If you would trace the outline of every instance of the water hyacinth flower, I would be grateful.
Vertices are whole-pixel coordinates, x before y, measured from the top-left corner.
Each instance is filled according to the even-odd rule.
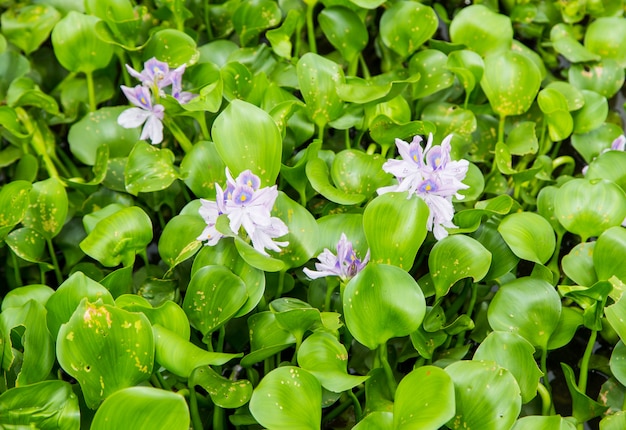
[[[398,184],[377,189],[378,194],[383,194],[389,192],[408,192],[410,197],[416,195],[424,200],[429,208],[429,216],[427,222],[427,229],[433,232],[436,239],[440,240],[448,235],[446,228],[457,228],[452,222],[454,213],[452,198],[462,199],[463,195],[459,194],[460,190],[470,188],[463,183],[469,167],[469,162],[465,160],[453,161],[450,156],[452,135],[448,135],[441,144],[433,146],[433,137],[430,133],[425,149],[422,145],[422,136],[415,136],[410,144],[400,139],[394,140],[402,160],[390,159],[383,166],[383,170],[394,175],[398,179]]]
[[[206,242],[207,247],[216,245],[223,236],[216,228],[217,218],[224,213],[228,217],[230,229],[236,234],[243,228],[255,249],[263,255],[268,255],[266,248],[280,253],[280,248],[288,245],[288,241],[279,241],[273,240],[289,233],[286,225],[281,219],[271,216],[271,211],[278,196],[278,192],[276,186],[260,188],[260,179],[249,170],[244,171],[234,180],[227,167],[226,171],[227,181],[225,191],[216,183],[216,201],[210,201],[200,198],[201,204],[200,213],[207,225],[197,240]]]
[[[160,104],[153,104],[151,97],[150,90],[143,86],[139,85],[133,88],[123,86],[120,87],[128,99],[135,107],[130,108],[121,113],[118,117],[118,124],[125,128],[135,128],[140,126],[145,123],[141,134],[140,139],[144,140],[149,138],[153,144],[159,144],[163,139],[163,126],[162,122],[164,115],[164,107]]]
[[[319,262],[315,264],[316,271],[304,267],[303,271],[309,278],[314,279],[330,276],[337,276],[344,282],[352,278],[366,266],[370,258],[369,249],[362,261],[357,256],[350,241],[348,241],[346,235],[342,233],[336,248],[337,253],[333,254],[329,249],[325,248],[321,254],[319,254],[317,258]]]
[[[138,72],[128,65],[125,66],[130,75],[139,80],[141,84],[149,88],[156,88],[160,90],[172,83],[171,74],[167,63],[160,61],[153,57],[144,63],[144,68],[142,72]]]

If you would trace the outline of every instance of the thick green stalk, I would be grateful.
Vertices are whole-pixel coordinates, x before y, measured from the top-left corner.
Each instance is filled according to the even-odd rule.
[[[95,89],[93,77],[93,72],[85,72],[86,76],[88,91],[89,103],[90,111],[93,112],[97,109],[95,94]]]
[[[590,358],[597,338],[597,330],[592,330],[585,350],[580,364],[580,372],[578,386],[579,390],[584,393],[586,392],[587,383],[588,375],[588,371]]]
[[[389,388],[390,392],[392,398],[395,398],[395,394],[397,386],[397,383],[393,374],[393,371],[389,363],[388,359],[387,344],[385,343],[378,347],[378,357],[385,373]]]
[[[178,126],[174,120],[167,120],[164,121],[166,125],[172,133],[177,141],[178,141],[184,152],[187,153],[191,151],[194,146],[185,134]]]
[[[313,20],[313,14],[315,6],[318,1],[312,1],[308,2],[307,1],[306,20],[307,33],[309,46],[309,51],[313,53],[317,54],[317,51],[315,35],[315,28]]]

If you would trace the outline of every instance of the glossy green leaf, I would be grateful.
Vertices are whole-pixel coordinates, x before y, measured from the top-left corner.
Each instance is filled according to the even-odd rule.
[[[137,313],[132,313],[98,301],[92,304],[87,299],[83,299],[68,322],[60,327],[57,339],[57,359],[64,370],[79,382],[88,407],[95,409],[106,397],[121,389],[135,385],[150,378],[154,361],[154,341],[150,323],[144,315]]]
[[[30,200],[31,183],[21,180],[15,180],[3,186],[0,190],[0,241],[4,240],[6,236],[26,215]]]
[[[588,164],[602,153],[604,149],[608,148],[615,139],[622,134],[622,128],[616,124],[610,123],[605,123],[584,134],[573,134],[571,137],[571,141],[572,145],[576,150],[584,159]]]
[[[190,215],[178,215],[170,219],[165,226],[159,240],[158,246],[161,257],[171,268],[190,258],[198,251],[202,245],[196,238],[199,237],[206,225],[203,219],[198,216]]]
[[[190,326],[189,321],[184,311],[179,305],[172,301],[166,301],[155,308],[147,299],[135,294],[125,294],[118,297],[115,301],[115,305],[120,308],[133,312],[142,312],[149,320],[152,325],[158,324],[177,334],[182,338],[188,340],[190,336]]]
[[[6,391],[0,395],[0,426],[7,428],[17,428],[21,425],[25,428],[35,428],[43,430],[78,430],[80,426],[80,410],[77,396],[73,393],[71,385],[67,382],[58,380],[50,380],[12,388]]]
[[[451,419],[455,413],[455,392],[452,378],[443,370],[434,366],[422,366],[411,371],[401,380],[396,391],[393,415],[394,428],[400,430],[413,430],[438,429]]]
[[[428,265],[433,281],[436,292],[437,298],[445,296],[451,287],[458,281],[465,278],[470,277],[476,282],[480,281],[488,273],[491,263],[491,253],[478,241],[468,236],[462,235],[451,235],[437,242],[433,247],[428,258]]]
[[[377,411],[373,411],[367,415],[353,427],[353,430],[389,430],[394,429],[393,423],[394,415],[392,412]]]
[[[291,333],[298,339],[302,339],[305,332],[314,326],[321,324],[321,318],[320,311],[304,301],[294,298],[283,297],[275,300],[270,303],[270,310],[275,313],[276,322],[283,328]]]
[[[38,107],[51,114],[60,116],[59,108],[55,99],[43,92],[39,86],[31,79],[27,77],[22,77],[14,80],[10,85],[7,92],[6,102],[10,107],[31,106]]]
[[[71,11],[57,23],[52,31],[51,38],[56,58],[63,67],[72,72],[80,72],[89,73],[107,66],[113,57],[113,46],[101,40],[96,33],[95,26],[101,20],[94,16]]]
[[[615,346],[611,354],[610,361],[610,368],[613,375],[623,386],[626,382],[626,345],[620,340]]]
[[[320,253],[326,248],[336,252],[336,246],[340,239],[342,233],[344,233],[350,242],[360,258],[364,258],[369,248],[365,236],[363,229],[363,218],[361,214],[343,213],[345,214],[333,214],[322,217],[317,220],[319,228],[319,246],[316,255]]]
[[[281,10],[276,2],[268,0],[255,0],[246,2],[239,4],[232,17],[234,27],[239,37],[241,45],[245,47],[256,41],[260,33],[269,28],[274,27],[280,23],[281,19]]]
[[[41,4],[25,6],[21,8],[9,8],[2,14],[0,22],[3,35],[12,43],[28,55],[37,50],[42,43],[48,38],[54,26],[61,19],[61,14],[52,5]]]
[[[243,281],[226,267],[218,266],[206,266],[195,273],[188,286],[183,304],[183,308],[188,316],[192,326],[200,331],[205,337],[226,323],[243,305],[247,299],[246,287]]]
[[[619,185],[622,189],[626,191],[626,152],[610,150],[601,154],[589,164],[585,177],[592,180],[598,178],[607,179]]]
[[[464,44],[470,49],[485,57],[488,53],[504,51],[510,49],[513,37],[513,28],[509,17],[494,12],[484,5],[472,5],[461,9],[451,22],[450,27],[450,37],[452,42]],[[489,67],[485,65],[485,71]]]
[[[48,240],[53,238],[58,234],[65,223],[68,212],[68,199],[66,191],[62,183],[57,178],[51,178],[34,183],[30,192],[30,205],[22,221],[23,226],[36,230]]]
[[[512,155],[519,155],[534,154],[538,151],[539,145],[535,130],[536,123],[529,121],[523,121],[518,124],[508,135],[506,139],[506,143]]]
[[[321,425],[321,406],[322,393],[321,386],[317,378],[307,371],[293,366],[287,366],[274,369],[264,377],[254,391],[249,405],[251,413],[263,427],[279,430],[318,430]]]
[[[621,66],[614,60],[610,59],[606,59],[589,65],[572,65],[568,71],[568,79],[571,84],[580,89],[593,91],[607,98],[614,96],[620,89],[624,83],[625,76],[623,66]]]
[[[619,430],[623,429],[626,425],[626,412],[622,411],[619,411],[611,415],[607,415],[602,418],[599,425],[601,430]]]
[[[481,224],[477,231],[471,236],[482,244],[491,254],[491,262],[489,270],[483,279],[497,279],[509,272],[517,265],[519,259],[511,250],[497,229],[498,225],[494,220],[487,220],[485,223]]]
[[[587,26],[587,30],[585,34],[584,45],[590,51],[599,55],[605,59],[612,59],[618,62],[621,67],[626,67],[626,24],[621,16],[605,17],[601,17],[593,21]],[[607,27],[611,29],[611,32],[606,31]]]
[[[481,86],[496,113],[502,117],[523,114],[529,109],[537,94],[541,81],[540,71],[532,61],[522,54],[512,51],[506,51],[485,57],[485,70],[481,82]]]
[[[572,400],[572,416],[581,423],[602,415],[608,408],[602,405],[589,397],[583,392],[578,387],[573,369],[565,363],[561,362],[561,366]]]
[[[371,261],[377,263],[393,264],[408,271],[412,266],[418,251],[426,236],[426,223],[428,216],[428,207],[422,199],[412,196],[407,199],[407,193],[385,193],[372,200],[367,206],[363,214],[363,227],[371,253]]]
[[[562,307],[559,323],[550,337],[548,344],[548,350],[552,350],[560,348],[572,341],[579,327],[583,325],[583,312],[575,307]]]
[[[446,424],[452,429],[474,428],[488,430],[497,430],[511,427],[520,413],[522,401],[519,388],[515,379],[509,371],[499,366],[494,361],[470,361],[464,360],[453,363],[444,369],[450,375],[454,383],[456,406],[455,417]]]
[[[479,346],[473,356],[473,360],[494,361],[500,366],[508,370],[515,378],[520,388],[523,404],[527,403],[537,395],[537,388],[539,383],[539,379],[543,374],[539,369],[534,357],[535,348],[524,338],[512,332],[499,331],[495,331],[490,333],[487,337]]]
[[[581,134],[587,133],[601,126],[606,119],[609,111],[607,99],[603,96],[593,91],[581,89],[585,103],[582,108],[573,113],[574,123],[574,133]]]
[[[48,300],[54,292],[53,289],[45,285],[40,284],[38,285],[29,285],[14,289],[9,291],[4,297],[1,304],[1,311],[11,307],[20,307],[26,304],[29,300],[33,300],[45,307]]]
[[[154,336],[155,361],[174,374],[183,378],[189,378],[193,370],[201,366],[212,365],[220,366],[237,357],[241,357],[243,354],[235,354],[207,351],[195,345],[178,334],[158,324],[151,326]]]
[[[518,212],[509,215],[503,219],[498,227],[498,230],[507,244],[516,255],[520,258],[540,264],[546,263],[554,253],[556,242],[554,231],[548,221],[540,215],[533,212]]]
[[[323,9],[318,16],[318,22],[324,34],[334,48],[338,50],[346,61],[353,62],[356,58],[367,45],[369,37],[367,29],[365,24],[354,11],[346,7],[340,6],[331,6]]]
[[[298,80],[303,97],[306,104],[306,110],[309,116],[319,129],[323,129],[329,122],[338,118],[342,114],[343,104],[336,91],[337,87],[345,81],[343,71],[337,63],[310,52],[302,56],[299,60],[296,67]]]
[[[563,257],[561,262],[564,273],[578,285],[589,287],[599,280],[594,267],[594,260],[593,255],[596,242],[586,242],[577,245],[566,255]],[[611,255],[615,255],[615,251],[611,250]]]
[[[450,87],[454,82],[454,75],[447,68],[448,57],[440,51],[433,49],[427,49],[419,52],[412,56],[409,62],[409,70],[410,74],[419,76],[419,80],[412,85],[412,94],[414,98],[422,98],[442,90]]]
[[[209,395],[214,404],[222,408],[229,408],[231,409],[238,408],[248,403],[252,395],[253,387],[249,380],[230,380],[220,375],[209,366],[201,366],[193,370],[189,378],[189,384],[191,387],[196,386],[201,386]]]
[[[302,28],[304,21],[304,14],[302,10],[296,9],[289,10],[280,27],[275,28],[267,31],[265,35],[272,47],[275,53],[281,57],[289,59],[292,57],[292,52],[293,46],[291,38],[298,28]]]
[[[460,82],[466,93],[466,102],[468,101],[470,95],[480,81],[484,72],[484,62],[481,56],[474,51],[466,50],[460,50],[449,53],[447,60],[447,69],[454,73],[456,77]]]
[[[415,331],[419,326],[424,318],[426,310],[424,296],[419,286],[407,272],[395,266],[384,264],[369,263],[363,270],[349,281],[345,288],[343,299],[343,309],[347,327],[352,335],[362,344],[373,350],[394,337],[405,336]]]
[[[549,338],[559,323],[561,311],[561,303],[559,295],[553,286],[545,281],[528,277],[516,279],[501,286],[494,297],[488,309],[488,320],[491,327],[495,330],[510,332],[520,335],[534,346],[546,350]]]
[[[391,176],[382,169],[382,165],[388,160],[378,154],[370,155],[364,152],[356,150],[348,149],[337,153],[333,161],[331,172],[331,176],[338,189],[353,194],[362,194],[369,197],[375,193],[378,188],[390,184]]]
[[[355,193],[349,193],[338,188],[330,182],[329,175],[329,170],[325,161],[319,158],[311,158],[306,165],[306,175],[314,189],[328,199],[333,202],[344,205],[353,205],[362,202],[367,197],[363,194]]]
[[[239,237],[234,238],[235,247],[244,261],[253,267],[268,272],[277,272],[285,269],[286,265],[284,261],[261,254],[248,243]]]
[[[545,86],[545,89],[549,89],[558,91],[561,95],[565,97],[569,111],[573,111],[581,108],[584,104],[584,99],[582,93],[579,89],[567,82],[563,81],[555,81]]]
[[[351,389],[367,380],[368,376],[363,376],[348,374],[347,368],[348,364],[348,354],[343,344],[338,341],[336,337],[326,332],[316,332],[311,335],[303,342],[298,350],[297,357],[299,366],[314,375],[325,389],[338,393]]]
[[[626,268],[620,262],[620,258],[626,250],[626,230],[620,226],[616,226],[608,229],[600,235],[595,243],[593,250],[592,260],[595,271],[599,280],[608,280],[614,276],[626,283]]]
[[[235,177],[244,170],[249,169],[255,174],[260,177],[262,186],[269,186],[275,183],[281,165],[282,141],[278,127],[269,114],[249,103],[234,99],[225,110],[216,118],[212,129],[212,133],[217,151],[231,173]]]
[[[576,39],[576,33],[573,29],[573,27],[563,23],[559,23],[552,27],[550,31],[550,38],[555,50],[569,61],[574,63],[598,61],[602,58],[587,49]]]
[[[201,141],[194,144],[191,150],[184,157],[180,165],[180,174],[182,179],[195,195],[202,198],[211,199],[215,199],[215,183],[222,185],[226,182],[225,169],[225,165],[218,153],[214,142]]]
[[[7,244],[16,255],[26,261],[37,263],[41,263],[45,265],[44,261],[46,257],[46,240],[44,236],[36,230],[28,228],[21,228],[14,230],[7,236],[6,241]],[[53,266],[47,265],[50,269]]]
[[[143,51],[143,60],[145,61],[153,57],[161,61],[168,63],[170,67],[178,67],[185,63],[188,66],[195,64],[199,57],[199,51],[197,50],[195,41],[190,36],[183,32],[172,28],[166,28],[153,33],[149,41]]]
[[[23,386],[45,380],[48,376],[54,363],[54,346],[52,338],[46,324],[45,317],[46,311],[43,305],[34,300],[30,300],[20,307],[11,307],[3,310],[0,314],[0,338],[2,349],[2,357],[1,366],[5,373],[14,372],[17,376],[15,386]]]
[[[141,430],[185,430],[189,428],[190,422],[189,410],[185,399],[176,393],[151,387],[130,387],[115,392],[103,402],[96,412],[91,426],[92,430],[112,430],[126,427]]]
[[[45,305],[47,310],[47,324],[52,335],[56,339],[61,325],[67,323],[84,297],[93,303],[100,299],[104,304],[110,305],[114,304],[113,298],[108,290],[99,283],[86,276],[86,275],[79,271],[69,276],[57,289],[54,294],[50,297]]]
[[[246,367],[263,360],[283,350],[296,343],[296,339],[294,335],[284,328],[278,323],[274,312],[264,311],[255,314],[249,317],[247,322],[249,328],[251,352],[241,360],[241,365]]]
[[[518,419],[512,429],[513,430],[575,430],[576,426],[571,422],[558,415],[554,415],[552,416],[526,416]]]
[[[425,107],[422,115],[423,119],[432,123],[438,128],[435,134],[435,141],[442,141],[447,135],[451,134],[459,136],[468,136],[476,130],[476,118],[474,114],[471,110],[467,110],[453,104],[443,102],[439,103],[432,103]],[[452,144],[453,148],[456,146],[453,138]]]
[[[160,149],[143,141],[137,141],[129,155],[125,170],[125,181],[127,191],[131,194],[136,195],[140,192],[150,192],[162,190],[170,186],[179,176],[173,164],[174,160],[174,154],[168,149]]]
[[[120,210],[98,222],[95,227],[79,245],[84,252],[107,267],[112,267],[122,263],[126,265],[132,264],[136,253],[142,251],[152,241],[152,222],[146,213],[138,207],[128,207]]]
[[[384,11],[380,21],[380,33],[382,41],[386,46],[404,58],[408,57],[433,36],[438,26],[438,21],[436,13],[431,7],[412,1],[399,1]]]
[[[539,92],[537,99],[540,108],[545,115],[545,118],[548,125],[548,130],[550,134],[550,138],[554,141],[560,141],[565,139],[572,133],[574,126],[573,118],[569,112],[569,108],[567,100],[558,90],[551,88],[545,88]]]
[[[570,232],[581,236],[583,243],[590,237],[597,236],[611,227],[620,225],[626,216],[626,195],[622,189],[614,183],[606,180],[598,179],[591,180],[583,179],[572,179],[559,188],[554,197],[555,214],[559,222]]]

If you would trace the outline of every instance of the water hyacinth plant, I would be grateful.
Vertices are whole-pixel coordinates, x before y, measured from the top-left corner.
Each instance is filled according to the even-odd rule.
[[[621,0],[562,2],[548,0],[462,1],[372,0],[221,0],[217,2],[104,0],[8,1],[0,7],[0,428],[83,429],[311,429],[474,429],[487,430],[584,429],[621,430],[626,428],[626,286],[626,174],[624,87],[626,63],[626,4]]]

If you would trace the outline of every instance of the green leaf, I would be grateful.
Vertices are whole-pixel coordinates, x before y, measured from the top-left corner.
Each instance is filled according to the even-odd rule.
[[[201,141],[194,144],[191,151],[186,153],[180,165],[180,175],[184,182],[196,196],[207,199],[215,199],[215,186],[216,183],[222,185],[226,182],[225,167],[226,167],[219,154],[214,143],[206,141]]]
[[[343,309],[347,327],[355,339],[372,350],[383,344],[393,337],[405,336],[415,331],[423,321],[426,309],[424,296],[419,286],[407,272],[395,266],[383,264],[369,263],[365,268],[347,283],[343,296]]]
[[[220,366],[237,357],[241,357],[244,354],[233,354],[217,352],[210,352],[200,348],[176,333],[158,324],[151,326],[154,336],[155,361],[174,374],[183,378],[189,378],[193,370],[201,366],[212,365]]]
[[[623,341],[620,340],[615,346],[611,354],[610,361],[609,363],[611,371],[614,377],[623,385],[626,383],[626,346]]]
[[[394,414],[391,412],[377,411],[373,411],[368,414],[360,421],[353,428],[353,430],[390,430],[394,429],[393,422],[394,418]],[[363,2],[365,0],[359,0],[359,2]]]
[[[117,118],[128,107],[120,106],[114,107],[104,107],[89,113],[80,120],[71,125],[68,136],[69,145],[73,156],[83,163],[93,166],[97,159],[97,152],[100,146],[105,145],[109,148],[109,156],[112,158],[127,157],[140,135],[140,128],[127,129],[118,125]]]
[[[599,55],[604,59],[612,59],[618,62],[622,68],[626,67],[626,24],[620,15],[612,17],[607,16],[605,17],[600,17],[590,23],[587,27],[584,42],[585,47],[590,51]],[[611,32],[605,31],[610,28]]]
[[[532,400],[537,394],[537,388],[539,383],[539,379],[543,374],[537,366],[534,356],[535,349],[526,339],[512,332],[498,331],[494,331],[489,334],[486,339],[481,342],[474,355],[472,360],[487,361],[491,360],[495,362],[500,366],[508,370],[515,378],[520,388],[522,399],[522,403],[525,404]]]
[[[545,118],[548,125],[548,130],[550,134],[550,138],[555,141],[560,141],[565,139],[572,133],[574,126],[573,118],[569,112],[569,106],[567,100],[563,94],[554,88],[545,88],[539,92],[537,99],[540,108],[545,115]]]
[[[190,387],[199,386],[206,390],[214,404],[222,408],[234,409],[242,406],[249,402],[254,388],[249,380],[238,380],[234,381],[221,376],[209,366],[202,366],[193,370],[189,378],[189,383]]]
[[[428,258],[428,266],[434,283],[437,299],[445,296],[451,287],[458,281],[471,276],[475,283],[479,281],[488,273],[491,263],[491,253],[478,241],[468,236],[462,235],[451,235],[437,242],[433,247]]]
[[[34,183],[30,192],[30,205],[22,221],[24,226],[37,231],[49,240],[58,234],[65,223],[68,212],[68,199],[66,191],[62,183],[57,178],[50,178],[45,180]]]
[[[133,312],[142,312],[149,320],[152,325],[158,324],[176,333],[184,339],[188,340],[190,337],[190,326],[189,321],[183,309],[173,301],[166,301],[155,308],[147,299],[135,294],[125,294],[118,297],[115,302],[115,306]]]
[[[9,8],[2,14],[0,22],[3,35],[12,43],[28,55],[37,50],[42,43],[47,40],[53,28],[62,16],[54,7],[44,4],[38,4],[36,5],[30,5],[19,8]]]
[[[460,43],[484,57],[488,54],[494,52],[500,52],[510,49],[513,38],[513,28],[509,17],[494,12],[486,6],[477,4],[479,5],[472,5],[462,8],[454,18],[450,24],[450,38],[453,43]],[[485,72],[490,68],[485,64]]]
[[[61,326],[69,321],[76,309],[80,304],[83,298],[87,298],[92,304],[101,299],[103,304],[114,305],[114,300],[110,293],[105,287],[78,271],[69,276],[57,289],[54,294],[50,297],[45,305],[47,310],[47,324],[55,340]]]
[[[274,184],[278,175],[281,163],[282,141],[279,128],[268,113],[249,103],[239,100],[233,100],[229,105],[215,120],[213,124],[212,133],[217,151],[231,173],[235,177],[245,170],[249,169],[255,174],[260,177],[262,186],[269,186]]]
[[[271,45],[273,50],[278,56],[289,59],[292,57],[292,44],[291,37],[296,31],[304,25],[304,15],[302,10],[296,9],[289,10],[280,27],[275,28],[267,31],[265,35]]]
[[[561,263],[564,273],[578,285],[589,287],[598,281],[598,278],[594,266],[594,260],[593,255],[596,242],[586,242],[577,245],[566,255],[562,259]],[[611,256],[617,254],[612,250],[610,250]]]
[[[3,241],[11,230],[25,217],[30,201],[30,193],[32,186],[30,182],[19,180],[14,180],[3,186],[0,190],[0,241]]]
[[[605,123],[584,134],[573,134],[571,137],[571,141],[572,145],[588,164],[591,162],[602,153],[604,149],[608,148],[613,141],[622,134],[623,131],[621,127],[613,123]]]
[[[614,276],[618,278],[623,282],[626,282],[626,269],[620,260],[626,250],[626,230],[620,226],[616,226],[610,228],[600,235],[595,243],[592,256],[593,266],[597,275],[598,280],[608,280]]]
[[[319,158],[311,158],[306,164],[306,175],[310,182],[312,187],[330,201],[343,205],[355,205],[365,200],[366,196],[362,194],[358,194],[349,193],[335,187],[329,180],[329,170],[325,161]]]
[[[337,93],[336,88],[345,81],[343,71],[338,64],[313,53],[310,52],[303,55],[299,60],[296,67],[298,81],[302,95],[306,104],[306,110],[309,116],[319,129],[324,129],[329,122],[335,120],[342,114],[343,104]]]
[[[541,81],[540,71],[534,63],[524,55],[514,51],[509,51],[490,55],[485,58],[485,70],[481,82],[481,86],[495,112],[502,117],[523,114],[529,109],[537,94]],[[482,21],[481,25],[486,24]]]
[[[441,90],[451,87],[454,82],[454,74],[447,69],[448,57],[440,51],[433,49],[428,49],[418,52],[412,56],[409,62],[409,70],[410,74],[419,76],[419,80],[412,85],[412,94],[415,99],[422,98],[435,93]]]
[[[275,312],[265,311],[251,315],[248,319],[248,324],[250,336],[250,346],[251,352],[241,360],[241,366],[248,367],[283,350],[296,343],[295,336],[278,323]]]
[[[86,15],[71,10],[66,16],[57,23],[52,31],[51,38],[56,58],[63,67],[72,72],[80,72],[89,73],[107,66],[113,57],[113,46],[101,40],[98,36],[94,26],[101,20],[93,15]]]
[[[174,154],[168,149],[160,149],[143,141],[138,141],[135,144],[128,158],[124,173],[126,188],[129,193],[136,196],[140,192],[150,192],[163,190],[170,186],[179,176],[173,164],[174,160]]]
[[[338,50],[346,61],[350,62],[354,61],[361,52],[367,45],[369,37],[367,29],[365,25],[355,11],[343,6],[331,6],[323,9],[318,16],[318,22],[324,34],[334,48]]]
[[[609,111],[607,98],[593,91],[581,89],[585,103],[582,108],[573,113],[574,123],[574,133],[581,134],[588,133],[602,125],[606,119]]]
[[[358,256],[362,259],[369,249],[363,229],[362,214],[352,213],[343,213],[341,214],[333,214],[322,217],[317,220],[319,228],[319,245],[316,254],[321,253],[326,248],[335,252],[336,246],[340,239],[342,233],[346,234],[347,239],[351,242]]]
[[[139,430],[185,430],[189,428],[190,418],[188,407],[184,397],[172,392],[151,387],[129,387],[116,392],[106,399],[96,412],[91,426],[92,430],[111,430],[123,428],[131,428]]]
[[[202,243],[197,240],[207,224],[199,216],[193,215],[176,215],[165,226],[159,239],[158,246],[159,253],[162,258],[171,268],[190,258],[201,248]]]
[[[571,422],[558,415],[554,415],[552,416],[526,416],[518,419],[512,429],[513,430],[575,430],[576,426]]]
[[[220,266],[206,266],[195,273],[188,285],[183,304],[183,308],[188,316],[192,326],[201,332],[205,338],[232,318],[247,300],[246,287],[243,281],[226,267]]]
[[[488,309],[488,320],[491,327],[495,330],[510,332],[518,334],[535,346],[546,350],[550,336],[556,329],[560,319],[561,309],[560,297],[553,286],[547,282],[536,278],[525,277],[516,279],[501,286],[494,297]]]
[[[233,15],[232,19],[234,27],[239,36],[241,46],[244,47],[256,42],[260,33],[269,28],[274,27],[281,23],[281,10],[276,2],[268,0],[255,0],[241,3],[240,3]]]
[[[622,189],[611,181],[600,179],[589,180],[580,178],[571,180],[559,188],[554,197],[555,216],[567,231],[581,236],[582,242],[586,242],[589,237],[598,236],[611,227],[620,225],[626,216],[626,195]]]
[[[369,376],[363,376],[348,374],[347,370],[348,364],[348,354],[343,344],[338,341],[336,337],[329,333],[325,332],[316,332],[311,335],[303,342],[298,350],[297,357],[299,366],[314,375],[325,389],[338,393],[351,389],[367,380]]]
[[[572,415],[578,422],[582,423],[594,418],[602,415],[608,408],[595,401],[589,397],[578,388],[574,372],[571,367],[561,361],[561,366],[572,400]]]
[[[546,263],[554,253],[556,242],[554,231],[548,221],[540,215],[533,212],[518,212],[508,215],[503,219],[498,227],[498,230],[507,244],[515,254],[520,258],[540,264]]]
[[[112,267],[122,263],[126,266],[134,262],[135,254],[145,249],[152,239],[152,223],[147,214],[138,207],[124,208],[99,221],[88,235],[79,245],[84,252],[105,266]]]
[[[68,322],[60,327],[57,339],[57,359],[64,370],[79,382],[88,407],[94,409],[108,396],[118,390],[135,385],[150,378],[154,361],[154,341],[150,323],[143,314],[133,313],[103,303],[99,300],[92,304],[87,299],[83,299]]]
[[[454,383],[456,406],[456,416],[446,424],[453,430],[472,428],[484,430],[498,430],[511,427],[521,411],[521,402],[520,390],[515,379],[509,371],[499,366],[494,361],[470,361],[464,360],[453,363],[444,369],[450,375]]]
[[[371,261],[375,263],[393,264],[408,271],[414,263],[418,251],[426,236],[426,223],[428,216],[428,208],[425,202],[418,197],[412,196],[407,199],[407,192],[402,193],[385,193],[373,199],[367,206],[363,214],[363,227],[371,253]]]
[[[249,405],[252,415],[263,427],[279,430],[319,430],[321,425],[322,399],[322,392],[320,383],[313,375],[306,370],[291,366],[285,366],[273,370],[264,377],[254,391]]]
[[[455,393],[453,381],[446,371],[434,366],[427,365],[414,369],[401,380],[396,391],[393,415],[394,428],[400,430],[411,430],[438,429],[455,416]]]
[[[569,61],[574,63],[598,61],[601,57],[593,53],[587,49],[576,39],[576,35],[573,27],[566,24],[561,23],[552,27],[550,31],[550,38],[555,50]]]
[[[490,280],[499,278],[512,270],[520,260],[511,250],[497,229],[498,225],[493,219],[490,219],[480,225],[479,229],[471,236],[483,245],[491,254],[491,262],[489,270],[483,279]]]
[[[16,255],[24,260],[35,263],[41,263],[49,268],[53,267],[46,263],[42,263],[46,253],[46,240],[44,236],[36,230],[28,228],[20,228],[15,230],[14,230],[7,236],[6,241],[7,244]]]
[[[50,380],[12,388],[6,391],[0,395],[0,426],[7,428],[16,428],[21,425],[27,428],[35,428],[43,430],[76,430],[80,428],[80,413],[78,399],[72,390],[72,386],[68,382],[57,380]]]
[[[610,150],[601,154],[589,164],[585,177],[591,180],[600,178],[612,181],[626,191],[626,152]]]
[[[32,285],[24,286],[9,291],[4,297],[1,304],[1,311],[13,307],[20,307],[26,304],[29,300],[33,300],[45,307],[48,300],[53,293],[54,295],[54,290],[46,285],[38,284],[40,285]]]
[[[196,47],[196,43],[190,36],[183,32],[172,28],[166,28],[153,33],[143,52],[143,60],[145,61],[153,57],[159,60],[167,63],[171,67],[178,67],[185,63],[189,66],[196,63],[199,57],[199,52]]]
[[[380,21],[380,33],[382,42],[389,48],[404,58],[408,57],[433,36],[438,26],[438,19],[436,13],[431,7],[412,1],[399,1],[384,11]]]
[[[3,310],[0,314],[0,341],[5,340],[2,346],[2,354],[1,365],[6,374],[14,372],[17,376],[15,386],[24,386],[41,381],[47,378],[54,363],[54,347],[52,338],[46,324],[45,317],[46,311],[43,305],[34,300],[30,300],[20,307],[11,307]],[[17,348],[21,349],[21,354]]]
[[[604,416],[600,422],[600,428],[603,430],[619,430],[623,429],[626,425],[626,412],[622,411],[619,411],[611,415]]]
[[[606,59],[592,64],[576,65],[572,65],[568,70],[568,79],[571,84],[580,89],[593,91],[609,99],[618,92],[624,83],[625,77],[624,68],[618,64],[615,60],[610,59]]]

